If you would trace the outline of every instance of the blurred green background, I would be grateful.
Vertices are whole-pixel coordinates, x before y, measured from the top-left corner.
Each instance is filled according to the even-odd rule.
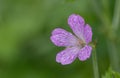
[[[0,78],[93,78],[92,60],[91,58],[83,62],[82,62],[77,59],[72,63],[73,64],[63,66],[55,61],[56,54],[60,51],[64,49],[56,46],[50,41],[50,37],[51,33],[54,28],[59,27],[63,28],[69,31],[71,31],[67,23],[68,16],[74,13],[81,15],[85,19],[86,23],[90,24],[92,28],[93,32],[93,41],[97,39],[97,55],[98,61],[99,71],[101,75],[104,75],[105,73],[108,69],[110,65],[109,50],[108,44],[106,43],[109,43],[108,38],[109,38],[108,34],[113,16],[114,10],[115,0],[97,0],[96,2],[93,0],[0,0]],[[117,32],[118,37],[116,41],[117,41],[115,45],[118,50],[119,51],[120,51],[119,38],[119,32]],[[107,21],[105,20],[109,20],[109,22]],[[120,31],[120,29],[117,30]],[[101,15],[103,14],[104,16]]]

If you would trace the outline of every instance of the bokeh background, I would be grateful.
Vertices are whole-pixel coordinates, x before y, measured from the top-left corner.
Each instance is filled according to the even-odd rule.
[[[57,27],[60,27],[66,29],[67,31],[71,31],[71,30],[67,23],[68,16],[74,13],[81,15],[85,19],[86,23],[90,24],[92,28],[93,32],[93,43],[95,39],[97,42],[97,48],[96,46],[97,53],[98,63],[100,75],[104,75],[110,66],[110,52],[111,47],[109,46],[109,42],[113,41],[113,46],[117,49],[118,55],[119,58],[120,56],[120,42],[119,37],[120,31],[119,27],[115,34],[115,38],[108,32],[112,32],[112,28],[111,26],[114,13],[115,3],[116,0],[0,0],[0,78],[93,78],[92,59],[92,58],[89,59],[83,62],[82,62],[77,59],[72,63],[73,64],[62,66],[64,65],[59,64],[55,61],[56,55],[58,52],[64,49],[64,47],[58,47],[53,44],[50,40],[51,31]]]

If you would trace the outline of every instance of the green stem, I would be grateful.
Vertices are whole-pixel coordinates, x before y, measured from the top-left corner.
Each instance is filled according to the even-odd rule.
[[[92,56],[93,65],[94,77],[95,78],[99,78],[99,74],[97,61],[96,51],[94,47],[93,49]]]
[[[115,5],[113,18],[112,25],[112,29],[113,29],[110,33],[110,34],[112,38],[111,40],[110,37],[107,43],[108,45],[109,54],[112,68],[116,71],[120,72],[120,70],[119,66],[120,68],[119,64],[119,60],[118,53],[115,41],[116,37],[117,39],[116,32],[117,30],[119,25],[120,17],[120,0],[116,0]]]
[[[98,3],[97,0],[92,0],[93,8],[94,8],[96,13],[104,25],[104,29],[106,27],[108,31],[109,34],[107,43],[108,45],[109,54],[112,68],[115,70],[120,72],[119,60],[118,53],[115,41],[116,37],[117,39],[116,32],[120,23],[120,0],[116,0],[115,2],[114,13],[112,23],[110,21],[106,14],[106,13],[101,12],[101,10],[99,6],[98,7]],[[104,20],[103,18],[104,16]]]
[[[112,26],[114,28],[115,32],[118,28],[120,20],[120,0],[116,0],[115,4],[114,13],[113,17]]]

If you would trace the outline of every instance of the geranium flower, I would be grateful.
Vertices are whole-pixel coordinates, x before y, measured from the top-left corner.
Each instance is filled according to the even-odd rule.
[[[61,65],[71,64],[78,56],[79,60],[84,61],[89,58],[90,58],[91,53],[92,49],[92,47],[88,45],[92,40],[92,30],[90,26],[88,25],[90,24],[85,24],[85,23],[84,19],[80,16],[75,14],[71,14],[73,15],[70,15],[68,19],[68,23],[74,34],[74,35],[71,33],[61,28],[57,28],[52,31],[52,36],[50,38],[53,43],[57,46],[66,47],[63,51],[59,52],[56,56],[56,60],[57,62],[63,64]]]

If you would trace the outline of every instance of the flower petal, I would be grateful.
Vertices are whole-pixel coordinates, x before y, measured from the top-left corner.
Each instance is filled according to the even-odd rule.
[[[57,54],[56,59],[57,62],[62,64],[63,65],[69,64],[73,62],[76,58],[79,51],[79,48],[75,47],[70,47],[72,48],[67,48],[59,53]]]
[[[92,48],[93,47],[87,45],[81,49],[78,54],[78,56],[79,60],[84,61],[89,58],[91,54]]]
[[[83,18],[80,16],[75,14],[71,14],[73,15],[70,15],[68,19],[68,23],[75,34],[75,35],[84,41],[85,41],[83,35],[84,31],[84,27],[85,23]]]
[[[91,28],[87,23],[84,29],[84,37],[86,41],[87,44],[92,41],[92,29]]]
[[[66,31],[66,30],[59,28],[55,28],[57,29],[54,29],[52,33],[51,40],[56,46],[74,46],[77,42],[77,41],[76,37],[71,34],[71,33]]]
[[[61,28],[56,28],[52,31],[52,35],[61,34],[66,34],[67,31]]]

